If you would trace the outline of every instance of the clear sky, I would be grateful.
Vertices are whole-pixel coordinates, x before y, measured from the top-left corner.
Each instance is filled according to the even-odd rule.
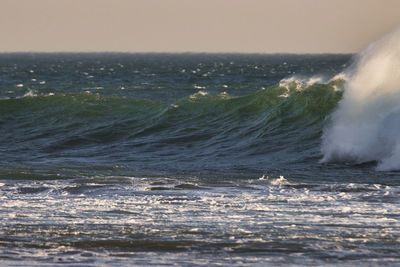
[[[25,51],[42,51],[46,52],[65,51],[110,51],[133,52],[226,52],[271,53],[283,52],[298,53],[356,53],[370,42],[400,26],[400,0],[0,0],[0,52]]]

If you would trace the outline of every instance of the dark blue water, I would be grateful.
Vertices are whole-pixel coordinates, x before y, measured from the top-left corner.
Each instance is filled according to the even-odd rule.
[[[342,97],[347,78],[342,74],[353,62],[352,55],[250,55],[228,54],[32,54],[0,54],[0,226],[0,260],[7,265],[57,265],[62,262],[71,265],[155,265],[175,263],[179,265],[352,265],[383,263],[396,265],[399,261],[399,173],[376,171],[376,162],[359,163],[353,162],[321,163],[321,137]]]

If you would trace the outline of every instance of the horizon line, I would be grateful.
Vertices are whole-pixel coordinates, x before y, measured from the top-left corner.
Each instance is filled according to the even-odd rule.
[[[358,53],[356,52],[307,52],[303,53],[295,52],[204,52],[186,51],[180,52],[178,51],[174,52],[168,51],[164,52],[158,51],[106,51],[108,50],[100,51],[70,51],[65,51],[0,51],[0,54],[211,54],[209,55],[216,54],[225,54],[248,55],[353,55]]]

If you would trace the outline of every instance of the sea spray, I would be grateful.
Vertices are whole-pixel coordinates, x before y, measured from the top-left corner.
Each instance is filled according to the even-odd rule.
[[[348,70],[349,79],[345,86],[345,92],[337,110],[332,114],[331,124],[324,129],[322,145],[323,162],[336,161],[348,161],[359,163],[374,161],[378,162],[377,170],[400,170],[400,164],[400,37],[400,29],[369,45],[369,46],[358,55],[357,61],[353,68]]]

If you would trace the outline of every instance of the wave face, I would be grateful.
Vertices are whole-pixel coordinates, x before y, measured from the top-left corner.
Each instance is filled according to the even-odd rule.
[[[166,163],[170,166],[184,166],[189,169],[209,168],[214,169],[229,169],[234,165],[246,165],[255,168],[263,168],[259,162],[277,165],[280,160],[284,162],[301,160],[305,154],[316,156],[319,138],[324,119],[336,106],[342,94],[338,89],[344,83],[340,79],[320,84],[316,84],[291,78],[282,81],[278,84],[245,96],[232,96],[225,92],[216,95],[212,95],[200,90],[171,104],[163,102],[87,93],[44,95],[29,95],[21,98],[0,100],[2,119],[2,125],[9,130],[2,135],[1,146],[6,146],[10,140],[14,140],[15,146],[8,148],[8,159],[15,155],[15,159],[25,157],[32,161],[46,158],[46,162],[77,161],[85,160],[94,163],[114,162],[114,164],[129,163],[164,168]],[[297,157],[287,159],[286,155],[297,150]],[[259,161],[254,165],[255,158]]]
[[[97,166],[115,171],[115,166],[123,166],[137,172],[152,173],[193,173],[204,172],[220,174],[257,175],[266,171],[280,175],[284,170],[312,176],[320,157],[320,140],[325,118],[335,109],[342,95],[343,77],[332,78],[343,70],[351,57],[344,55],[295,56],[287,55],[177,55],[69,54],[65,55],[15,54],[1,55],[0,68],[3,82],[0,86],[0,152],[3,156],[1,177],[24,178],[33,168],[36,178],[78,167],[85,170]]]
[[[345,86],[344,98],[340,101],[339,107],[332,116],[332,123],[324,131],[322,147],[323,162],[336,161],[348,161],[358,163],[373,161],[378,162],[377,170],[400,170],[400,105],[400,32],[399,30],[372,44],[359,54],[354,68],[349,70],[349,79]]]

